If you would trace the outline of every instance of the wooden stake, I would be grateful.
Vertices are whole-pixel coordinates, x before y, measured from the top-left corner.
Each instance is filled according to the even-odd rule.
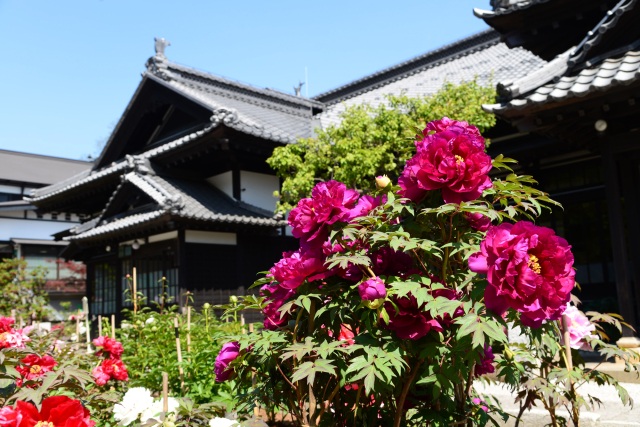
[[[166,415],[168,411],[168,375],[166,372],[162,372],[162,394],[163,408],[161,418],[164,422]]]
[[[11,316],[14,320],[15,322],[16,316],[16,311],[15,309],[11,309]]]
[[[179,365],[180,384],[181,390],[184,394],[184,371],[182,365],[181,365],[183,360],[182,358],[180,338],[179,332],[178,321],[177,315],[174,319],[174,324],[176,343],[177,353],[177,357]]]
[[[98,336],[102,336],[102,316],[100,315],[98,315]]]
[[[111,317],[111,338],[115,340],[115,314],[112,314]]]
[[[245,320],[244,315],[242,312],[240,316],[241,329],[241,333],[244,334],[246,333],[245,326]]]
[[[573,369],[572,358],[570,343],[570,332],[568,327],[569,321],[568,316],[563,314],[562,317],[562,324],[561,322],[563,333],[564,347],[566,359],[567,368],[570,373]],[[567,379],[567,388],[571,389],[573,385],[571,379]]]
[[[133,273],[132,277],[133,283],[133,294],[132,296],[133,300],[134,314],[138,313],[137,312],[137,280],[136,267],[133,267]]]
[[[256,400],[254,403],[254,417],[256,420],[259,416],[260,412],[259,406],[259,402]],[[255,389],[257,383],[255,373],[255,371],[252,371],[252,387]],[[250,322],[249,327],[249,333],[253,333],[254,331],[254,324]]]
[[[187,306],[187,352],[190,353],[191,351],[191,337],[190,333],[191,325],[191,306]]]
[[[83,312],[85,316],[85,327],[87,351],[88,354],[91,353],[91,345],[90,334],[89,321],[89,317],[88,298],[85,296],[82,298]]]

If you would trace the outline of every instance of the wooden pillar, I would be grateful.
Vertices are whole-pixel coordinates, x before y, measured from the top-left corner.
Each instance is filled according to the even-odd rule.
[[[621,190],[618,175],[618,167],[614,146],[615,140],[603,138],[600,142],[603,164],[604,179],[607,191],[606,192],[614,268],[614,273],[619,309],[620,313],[627,322],[637,327],[639,322],[636,317],[635,302],[632,280],[628,264],[629,257],[627,250],[625,224],[621,201]],[[623,337],[635,337],[634,332],[628,328],[623,328]]]

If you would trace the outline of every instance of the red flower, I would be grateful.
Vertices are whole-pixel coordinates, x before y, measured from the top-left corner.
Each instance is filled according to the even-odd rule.
[[[66,396],[52,396],[43,400],[40,412],[32,403],[21,401],[17,402],[13,413],[16,420],[16,424],[0,424],[0,426],[6,427],[10,426],[21,427],[91,427],[95,426],[95,422],[91,420],[89,411],[85,408],[79,400],[72,399]],[[2,417],[3,413],[0,410],[0,422],[2,422]]]
[[[31,381],[41,378],[44,374],[53,370],[57,363],[53,357],[48,355],[45,355],[41,357],[35,354],[30,354],[21,360],[22,364],[16,367],[16,370],[21,374],[22,378],[17,381],[18,388],[22,386],[24,380]]]
[[[103,386],[111,379],[122,381],[128,381],[128,372],[126,366],[120,359],[104,359],[100,365],[93,369],[92,374],[98,386]]]
[[[489,229],[480,247],[481,251],[471,256],[469,260],[469,267],[472,271],[487,274],[488,284],[485,291],[485,303],[488,308],[502,316],[509,307],[521,313],[522,324],[532,327],[538,327],[546,320],[556,320],[560,318],[570,298],[570,293],[575,284],[575,272],[572,267],[574,259],[570,246],[565,239],[555,235],[554,231],[548,228],[535,225],[527,221],[521,221],[513,224],[504,223]]]
[[[107,336],[100,336],[92,341],[96,347],[103,347],[96,352],[96,356],[100,356],[104,355],[109,358],[116,359],[120,359],[124,351],[122,344],[118,341]]]
[[[401,188],[400,195],[415,201],[421,200],[427,191],[441,189],[443,198],[446,203],[457,203],[477,199],[485,189],[490,188],[492,184],[488,174],[492,166],[490,157],[484,151],[484,141],[475,127],[469,125],[465,122],[458,122],[445,118],[440,121],[429,123],[423,132],[424,140],[416,142],[417,152],[415,156],[408,160],[398,182]]]
[[[495,368],[493,364],[494,360],[494,356],[493,351],[491,346],[485,345],[484,349],[480,363],[476,364],[474,371],[475,375],[478,376],[495,372]]]
[[[233,374],[233,370],[229,369],[229,364],[238,357],[240,349],[239,342],[228,342],[223,345],[222,348],[216,358],[214,366],[214,372],[216,376],[215,381],[218,382],[225,382]]]
[[[13,324],[15,323],[15,319],[14,319],[10,317],[0,317],[0,333],[9,332],[11,332],[13,328]]]

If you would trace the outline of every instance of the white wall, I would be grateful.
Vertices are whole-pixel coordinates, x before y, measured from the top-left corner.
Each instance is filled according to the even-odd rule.
[[[237,245],[237,238],[236,233],[216,232],[211,232],[191,230],[186,230],[185,235],[185,242],[190,243],[205,243],[209,244],[232,245]]]
[[[233,172],[229,171],[215,176],[210,177],[205,180],[215,187],[222,191],[230,197],[233,197],[233,192],[232,173]]]
[[[273,195],[274,191],[279,191],[279,180],[276,176],[245,171],[241,171],[241,195],[242,201],[251,205],[256,206],[271,212],[275,212],[276,203],[276,199]]]

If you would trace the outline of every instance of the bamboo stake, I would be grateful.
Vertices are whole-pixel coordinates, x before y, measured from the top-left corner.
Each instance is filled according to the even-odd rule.
[[[187,352],[191,354],[191,337],[190,333],[191,327],[191,306],[187,306]]]
[[[102,336],[102,316],[100,315],[98,315],[98,336]]]
[[[133,267],[133,273],[132,277],[133,283],[133,296],[132,294],[133,299],[134,315],[137,313],[137,280],[136,267]]]
[[[115,314],[112,314],[111,317],[111,336],[115,341]]]
[[[77,313],[76,318],[76,342],[80,342],[80,315],[81,314]]]
[[[244,334],[246,333],[245,326],[245,320],[244,315],[242,312],[240,316],[241,329],[241,333]]]
[[[90,334],[89,321],[89,317],[88,298],[85,296],[82,298],[83,312],[85,316],[85,332],[86,336],[87,354],[91,353],[91,345]]]
[[[16,316],[16,311],[15,309],[11,309],[11,316],[14,320],[15,322]]]
[[[184,394],[184,371],[182,365],[182,360],[183,362],[182,356],[180,338],[178,324],[178,319],[177,315],[174,319],[174,326],[176,342],[177,353],[177,357],[179,366],[180,384],[181,390]]]
[[[163,408],[161,416],[161,420],[164,421],[166,416],[166,414],[168,411],[168,375],[166,372],[162,372],[162,394]]]
[[[562,326],[563,332],[564,348],[566,359],[567,368],[569,371],[573,371],[572,357],[570,343],[570,332],[568,327],[569,321],[568,316],[563,314],[562,317]],[[572,388],[572,381],[569,379],[567,382],[567,388]]]

